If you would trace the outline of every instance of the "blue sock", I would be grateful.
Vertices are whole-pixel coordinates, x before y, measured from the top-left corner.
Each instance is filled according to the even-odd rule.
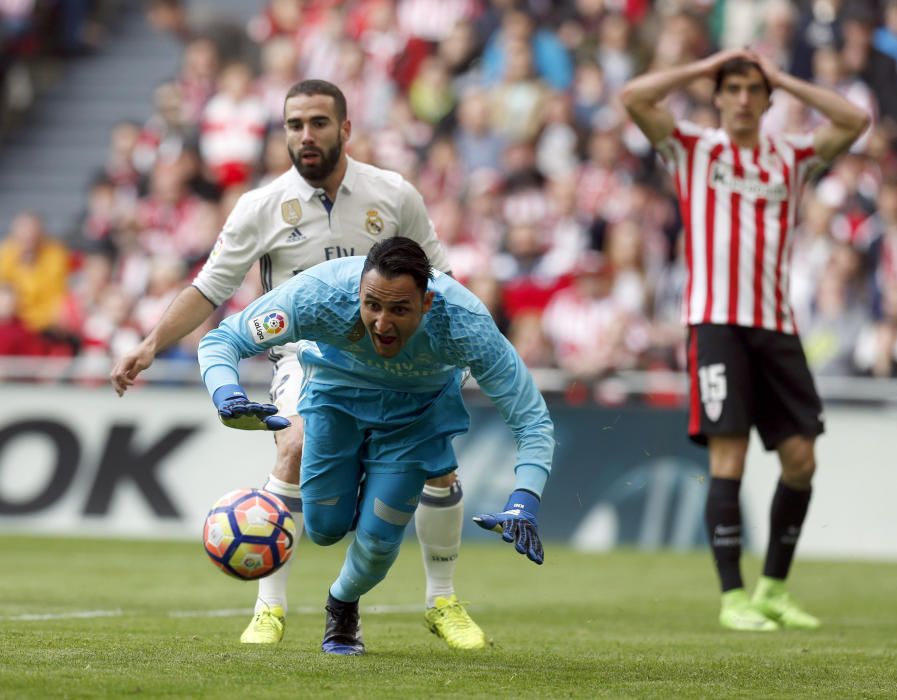
[[[355,539],[348,548],[345,561],[339,576],[330,589],[331,594],[340,601],[349,602],[356,601],[383,579],[398,555],[400,542],[392,543],[374,538],[360,528],[356,533]]]

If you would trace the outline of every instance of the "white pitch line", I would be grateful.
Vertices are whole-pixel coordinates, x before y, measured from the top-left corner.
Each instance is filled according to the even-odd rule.
[[[64,619],[93,618],[114,617],[118,617],[124,614],[122,610],[95,610],[91,611],[76,611],[63,613],[47,614],[25,614],[14,616],[1,617],[0,620],[9,621],[42,621]]]
[[[198,610],[190,610],[172,611],[168,613],[169,617],[182,618],[215,617],[226,617],[250,615],[254,612],[248,607],[238,609]],[[361,613],[366,614],[381,614],[421,612],[424,606],[415,604],[403,604],[401,605],[374,605],[362,608]],[[317,614],[323,610],[323,606],[297,606],[288,608],[290,613],[303,614]]]
[[[169,611],[167,615],[174,618],[221,617],[228,617],[250,615],[254,612],[252,608],[239,608],[237,609],[197,610],[181,610]]]
[[[129,614],[119,608],[115,610],[98,610],[74,611],[59,613],[32,613],[9,616],[0,616],[0,621],[19,622],[63,620],[64,619],[82,619],[120,617]],[[202,618],[233,617],[251,615],[254,611],[250,608],[231,608],[229,609],[197,610],[180,610],[168,611],[167,616],[175,618]],[[362,608],[362,612],[366,614],[375,614],[408,613],[419,612],[423,609],[422,605],[414,604],[401,604],[399,605],[374,605]],[[317,614],[323,610],[323,606],[299,606],[289,609],[292,614]]]

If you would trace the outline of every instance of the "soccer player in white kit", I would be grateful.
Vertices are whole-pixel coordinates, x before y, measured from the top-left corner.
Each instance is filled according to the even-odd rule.
[[[139,373],[150,366],[156,355],[195,329],[233,294],[254,262],[259,259],[264,291],[268,291],[298,273],[321,262],[342,257],[364,255],[379,240],[400,234],[419,242],[435,268],[450,273],[446,253],[438,241],[420,193],[400,175],[349,159],[344,147],[352,132],[345,97],[337,86],[322,80],[306,80],[291,87],[284,101],[284,122],[288,151],[295,167],[265,186],[244,194],[234,207],[206,263],[189,287],[181,292],[146,339],[116,364],[109,378],[120,397],[134,382]],[[452,474],[427,481],[414,519],[427,575],[426,621],[429,628],[454,648],[473,649],[485,647],[485,636],[454,595],[453,576],[460,544],[463,515],[461,483]],[[275,466],[264,487],[289,505],[301,534],[302,518],[299,479],[304,429],[296,409],[302,373],[294,345],[284,345],[269,353],[275,363],[270,395],[280,414],[289,418],[292,427],[275,433],[277,453]],[[240,638],[243,643],[277,643],[282,639],[285,625],[290,560],[277,573],[260,580],[254,617]]]

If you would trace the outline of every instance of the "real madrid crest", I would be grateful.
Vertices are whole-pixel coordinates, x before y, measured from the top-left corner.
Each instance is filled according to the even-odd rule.
[[[302,218],[302,211],[300,203],[298,199],[291,199],[281,204],[281,209],[283,220],[291,226],[296,226]]]
[[[355,343],[362,339],[365,335],[365,328],[360,318],[355,324],[345,338],[351,343]]]
[[[366,211],[366,218],[365,227],[368,233],[373,236],[376,236],[382,233],[384,228],[384,222],[376,209]]]

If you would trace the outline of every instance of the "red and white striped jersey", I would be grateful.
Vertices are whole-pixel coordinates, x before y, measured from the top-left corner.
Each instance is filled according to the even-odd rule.
[[[683,304],[683,320],[689,325],[705,323],[760,327],[787,333],[797,332],[788,296],[791,251],[800,191],[810,172],[823,161],[815,152],[812,134],[775,136],[761,135],[759,148],[749,149],[736,147],[723,130],[706,129],[687,122],[678,122],[672,135],[656,146],[674,179],[685,227],[685,251],[688,273]]]

